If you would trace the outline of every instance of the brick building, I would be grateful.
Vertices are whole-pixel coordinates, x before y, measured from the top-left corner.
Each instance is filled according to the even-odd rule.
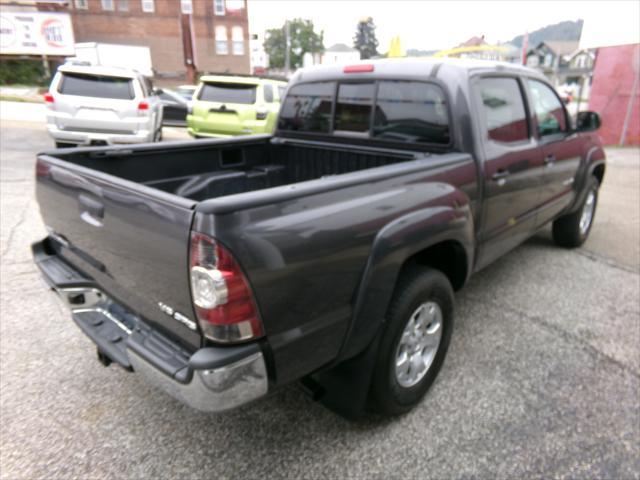
[[[183,30],[187,40],[189,36],[183,24],[188,21],[182,14],[190,14],[195,65],[197,72],[218,72],[248,74],[250,70],[250,56],[247,5],[245,0],[69,0],[63,8],[71,14],[76,42],[100,42],[118,44],[146,46],[150,48],[153,66],[157,78],[184,80],[186,72],[183,44]]]

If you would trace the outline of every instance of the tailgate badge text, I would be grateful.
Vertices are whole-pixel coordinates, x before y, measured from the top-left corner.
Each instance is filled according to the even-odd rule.
[[[197,324],[192,320],[186,316],[176,311],[171,307],[159,301],[158,303],[159,308],[166,314],[171,317],[175,320],[181,323],[191,330],[197,330]]]

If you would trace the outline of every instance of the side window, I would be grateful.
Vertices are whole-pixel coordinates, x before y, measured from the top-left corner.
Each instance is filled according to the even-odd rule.
[[[525,109],[522,94],[517,79],[511,78],[486,77],[479,81],[479,90],[488,138],[498,142],[509,143],[522,141],[528,139],[529,135]]]
[[[150,80],[146,77],[141,77],[141,81],[143,96],[147,97],[151,95],[153,91],[153,86]]]
[[[268,103],[272,103],[274,99],[273,96],[273,89],[272,85],[268,84],[264,84],[263,87],[263,91],[264,101]]]
[[[322,133],[328,133],[330,129],[330,123],[335,86],[335,82],[316,82],[318,83],[299,84],[292,87],[284,99],[278,121],[278,128],[283,130]]]
[[[335,116],[335,124],[334,131],[365,133],[369,132],[373,99],[375,88],[374,83],[359,83],[355,84],[339,84]]]
[[[536,115],[538,126],[538,132],[541,137],[555,134],[567,131],[566,117],[563,105],[553,90],[547,85],[541,82],[534,80],[528,80],[529,87],[531,94],[533,106]]]
[[[393,141],[441,144],[448,144],[450,139],[448,114],[445,96],[439,86],[422,82],[408,81],[379,81],[374,119],[373,136],[381,139]]]

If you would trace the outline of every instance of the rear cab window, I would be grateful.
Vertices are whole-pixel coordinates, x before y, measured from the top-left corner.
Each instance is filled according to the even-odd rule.
[[[331,119],[336,82],[318,82],[316,83],[298,84],[289,89],[281,108],[278,125],[281,130],[317,133],[330,133]]]
[[[448,111],[445,97],[441,88],[435,85],[416,81],[379,81],[373,128],[373,136],[380,139],[407,142],[427,143],[444,145],[449,144],[450,139]]]
[[[371,113],[373,105],[373,100],[375,92],[375,83],[344,83],[339,85],[338,90],[335,114],[334,129],[334,134],[339,134],[347,132],[361,134],[368,136],[370,128]]]
[[[133,100],[135,97],[134,83],[132,78],[96,75],[80,73],[63,72],[58,87],[59,94],[68,95],[113,99],[124,100]]]
[[[392,80],[339,82],[333,81],[296,84],[290,87],[282,104],[278,127],[281,132],[301,132],[315,134],[330,134],[398,143],[421,143],[427,145],[446,146],[450,144],[450,124],[448,107],[445,93],[439,85],[426,81]]]
[[[226,82],[204,82],[198,94],[197,99],[201,101],[235,104],[254,104],[256,100],[257,84],[238,83]]]

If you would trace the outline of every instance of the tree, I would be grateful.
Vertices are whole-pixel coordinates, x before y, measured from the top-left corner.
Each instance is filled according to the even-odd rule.
[[[293,20],[289,21],[290,43],[289,53],[290,55],[290,65],[293,69],[303,66],[303,55],[308,52],[313,53],[320,53],[324,51],[323,38],[323,32],[317,33],[314,30],[314,26],[312,21],[298,18]],[[281,28],[271,29],[267,30],[264,44],[264,48],[269,57],[269,63],[271,68],[285,68],[285,62],[286,40],[285,38],[286,24]]]
[[[375,35],[375,25],[371,16],[363,19],[358,23],[355,35],[353,40],[354,42],[354,48],[360,52],[360,59],[368,59],[378,55],[377,46],[378,48],[378,42]]]

